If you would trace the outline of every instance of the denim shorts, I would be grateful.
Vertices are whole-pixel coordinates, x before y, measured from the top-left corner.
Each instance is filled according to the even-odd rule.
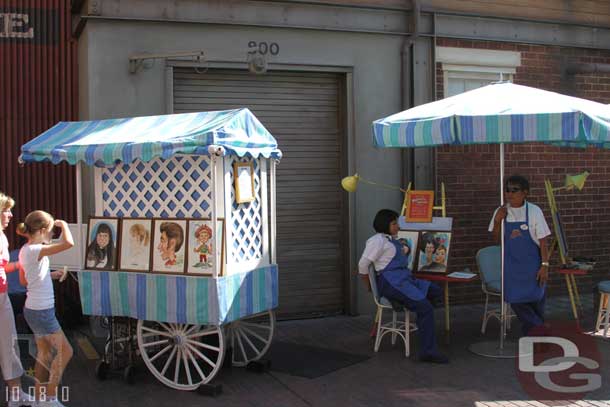
[[[43,310],[35,310],[24,308],[23,313],[26,321],[35,336],[44,336],[56,333],[61,330],[61,327],[55,316],[55,309],[51,308]]]

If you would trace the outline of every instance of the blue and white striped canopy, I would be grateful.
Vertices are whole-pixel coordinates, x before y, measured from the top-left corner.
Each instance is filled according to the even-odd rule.
[[[208,147],[212,145],[222,147],[230,154],[241,156],[248,154],[254,157],[281,158],[281,153],[274,138],[252,113],[246,108],[232,110],[140,117],[78,122],[60,122],[34,139],[23,145],[20,159],[24,162],[33,162],[48,161],[55,163],[66,161],[71,164],[81,161],[89,165],[112,165],[120,161],[128,163],[136,159],[148,161],[155,157],[167,158],[177,153],[188,154],[208,154]]]
[[[591,145],[610,149],[610,107],[600,103],[524,86],[510,83],[496,83],[454,96],[426,104],[374,121],[373,125],[374,145],[381,147],[429,147],[443,145],[487,144],[502,143],[543,142],[555,145],[575,147],[585,147]]]

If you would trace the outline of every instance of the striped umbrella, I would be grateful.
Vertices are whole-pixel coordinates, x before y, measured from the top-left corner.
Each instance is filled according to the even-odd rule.
[[[562,146],[583,147],[593,145],[610,149],[610,108],[604,104],[529,87],[508,83],[496,83],[484,87],[423,105],[377,120],[373,122],[374,144],[379,147],[430,147],[444,145],[490,144],[533,142],[541,142]]]
[[[504,143],[541,142],[557,146],[578,147],[596,146],[602,148],[610,148],[610,107],[600,103],[506,82],[500,82],[410,109],[373,122],[374,145],[378,147],[396,148],[413,147],[431,147],[445,145],[500,144],[500,203],[504,206]],[[475,344],[470,349],[484,356],[501,357],[515,356],[504,353],[505,306],[502,302],[501,331],[499,348],[495,349],[485,343]],[[504,290],[504,234],[502,228],[502,299]]]

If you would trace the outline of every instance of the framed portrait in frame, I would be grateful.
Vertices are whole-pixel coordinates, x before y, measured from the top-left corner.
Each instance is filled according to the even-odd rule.
[[[117,241],[119,237],[119,219],[115,217],[90,217],[88,222],[87,245],[85,252],[85,263],[86,269],[95,270],[116,270],[118,257]]]
[[[412,271],[414,271],[415,262],[418,246],[419,231],[399,230],[397,235],[397,239],[401,245],[403,249],[403,254],[407,255],[408,263],[408,268]]]
[[[153,237],[153,243],[151,259],[152,261],[152,271],[159,273],[168,273],[177,274],[184,273],[188,255],[186,249],[186,239],[188,231],[188,225],[186,219],[160,218],[154,218],[152,223]]]
[[[152,219],[146,218],[123,218],[121,221],[121,228],[119,258],[119,270],[143,272],[149,271],[151,267],[152,227]]]
[[[419,240],[418,262],[417,271],[419,272],[434,273],[446,273],[447,271],[448,260],[451,240],[451,232],[435,231],[422,231]]]
[[[187,273],[192,274],[197,274],[212,275],[215,269],[220,277],[224,272],[224,219],[218,217],[216,232],[213,231],[211,219],[188,219],[188,229],[187,248],[188,252]],[[220,264],[216,264],[216,254],[220,254]]]
[[[255,199],[254,170],[252,162],[245,163],[241,162],[236,162],[233,164],[234,170],[234,184],[237,203],[245,203],[254,201]]]

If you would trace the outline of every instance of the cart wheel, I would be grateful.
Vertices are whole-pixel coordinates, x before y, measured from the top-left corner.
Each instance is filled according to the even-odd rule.
[[[270,310],[263,313],[254,315],[232,322],[228,328],[232,351],[232,362],[233,366],[245,366],[250,362],[260,359],[267,351],[272,341],[275,325],[275,319],[274,312]]]
[[[127,384],[133,385],[135,382],[135,372],[136,374],[135,367],[132,365],[128,365],[124,370],[123,374],[123,378]]]
[[[109,369],[109,364],[107,363],[103,360],[101,360],[96,366],[95,370],[95,374],[98,380],[103,381],[107,378],[107,376]]]
[[[224,356],[224,336],[221,328],[217,326],[210,326],[156,322],[139,320],[137,326],[137,337],[139,350],[144,362],[153,375],[164,384],[171,388],[188,391],[193,390],[202,384],[209,382],[219,372]]]

